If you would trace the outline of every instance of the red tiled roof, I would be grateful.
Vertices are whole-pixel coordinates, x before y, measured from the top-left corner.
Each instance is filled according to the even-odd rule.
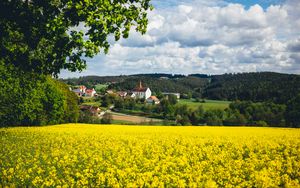
[[[154,101],[159,101],[159,99],[155,96],[151,96],[147,99],[150,99]]]
[[[86,93],[91,93],[95,90],[92,89],[86,89]]]

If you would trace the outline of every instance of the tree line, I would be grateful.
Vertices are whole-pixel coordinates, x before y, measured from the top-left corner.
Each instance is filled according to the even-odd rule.
[[[230,74],[216,75],[194,74],[185,76],[183,75],[159,74],[144,74],[124,76],[120,76],[98,77],[96,76],[82,77],[78,79],[67,79],[62,81],[72,85],[87,85],[92,87],[100,82],[101,84],[108,83],[109,85],[109,89],[122,90],[131,90],[136,87],[138,82],[142,81],[143,85],[151,88],[151,91],[156,93],[161,92],[177,92],[183,95],[190,95],[194,98],[203,98],[219,100],[227,100],[231,101],[238,100],[244,101],[263,102],[269,101],[278,104],[285,104],[300,92],[300,75],[275,73],[271,72],[259,72],[257,73],[246,73]]]
[[[211,99],[222,100],[240,100],[244,101],[247,100],[257,102],[261,102],[270,101],[279,104],[285,104],[300,93],[300,75],[286,74],[277,73],[269,72],[262,72],[260,73],[247,73],[231,74],[217,75],[212,77],[211,82],[203,92],[203,96]]]
[[[287,105],[283,104],[276,104],[272,102],[259,102],[255,103],[250,101],[235,101],[230,104],[229,107],[224,110],[218,109],[211,109],[205,110],[201,105],[198,109],[193,109],[186,105],[181,105],[177,104],[177,99],[174,95],[170,95],[167,97],[162,97],[159,105],[145,103],[145,100],[141,99],[136,100],[131,98],[122,98],[115,95],[105,95],[100,100],[102,106],[107,106],[114,105],[116,111],[136,115],[140,115],[174,121],[176,125],[213,125],[236,126],[261,126],[284,127],[300,127],[300,95],[297,96],[290,100]]]

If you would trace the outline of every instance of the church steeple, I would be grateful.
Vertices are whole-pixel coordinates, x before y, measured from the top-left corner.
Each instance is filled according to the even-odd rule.
[[[140,79],[139,88],[143,88],[142,85],[142,83]]]

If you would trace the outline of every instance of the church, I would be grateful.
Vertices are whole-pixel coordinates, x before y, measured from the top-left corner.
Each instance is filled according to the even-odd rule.
[[[136,97],[136,98],[143,99],[147,99],[151,96],[151,92],[150,88],[146,87],[144,87],[143,88],[142,83],[140,80],[139,86],[132,90],[132,93],[134,93]]]

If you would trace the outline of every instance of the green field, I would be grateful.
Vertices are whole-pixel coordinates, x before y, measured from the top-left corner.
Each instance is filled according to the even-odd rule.
[[[55,126],[35,127],[0,128],[0,187],[193,187],[284,187],[300,187],[300,129],[260,128],[238,127],[199,127],[143,126],[68,124]]]
[[[85,102],[81,104],[84,105],[88,105],[100,107],[101,105],[101,103],[99,102],[97,102],[93,101],[95,102]]]
[[[87,105],[96,106],[100,107],[101,105],[102,104],[98,101],[94,101],[97,100],[93,97],[82,97],[83,99],[83,101],[82,105]]]
[[[112,120],[111,124],[112,122],[112,124],[125,125],[130,125],[134,124],[134,123],[130,121],[120,120]]]
[[[98,91],[105,91],[107,89],[108,85],[106,84],[98,84],[95,86],[95,90]]]
[[[219,109],[223,110],[228,107],[231,102],[229,101],[210,100],[206,100],[206,98],[204,103],[200,102],[196,102],[195,99],[180,99],[178,103],[180,105],[187,105],[191,108],[193,109],[197,109],[198,107],[202,105],[205,110],[212,109]]]

